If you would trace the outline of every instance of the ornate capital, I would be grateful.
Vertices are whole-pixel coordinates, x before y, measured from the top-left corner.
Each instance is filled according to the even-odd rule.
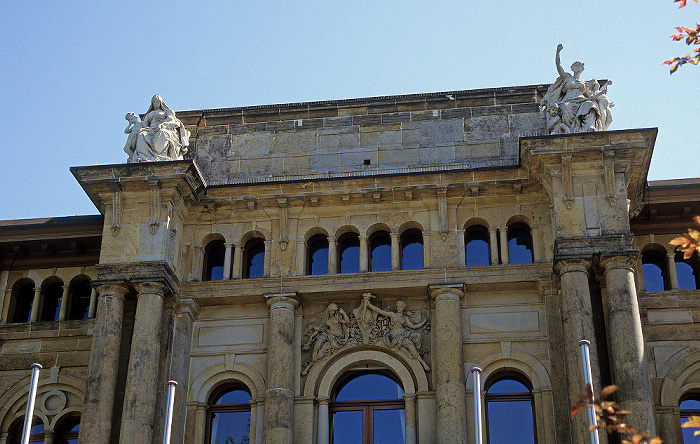
[[[124,300],[126,296],[129,292],[129,288],[125,285],[112,283],[102,284],[94,285],[94,287],[97,291],[100,299],[107,297],[115,297],[119,299]]]
[[[588,275],[590,271],[591,267],[591,261],[587,259],[567,259],[558,261],[555,265],[555,269],[559,274],[560,276],[566,273],[573,272],[583,272]]]
[[[442,300],[451,299],[459,301],[464,297],[464,284],[438,284],[436,285],[429,285],[429,291],[430,297],[434,299],[436,302]]]
[[[297,292],[291,293],[285,293],[265,294],[264,296],[267,301],[267,304],[270,310],[278,308],[286,308],[292,310],[298,306],[299,302]]]
[[[623,254],[625,255],[621,255],[607,256],[601,257],[600,264],[604,269],[606,273],[611,270],[618,269],[622,269],[627,270],[634,271],[636,265],[637,259],[637,255]]]
[[[160,282],[154,281],[152,282],[139,282],[134,284],[137,291],[139,297],[144,294],[153,294],[164,298],[165,293],[167,289],[167,286]]]

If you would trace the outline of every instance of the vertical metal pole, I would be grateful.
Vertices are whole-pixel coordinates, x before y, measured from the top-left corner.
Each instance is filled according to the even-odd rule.
[[[40,369],[43,367],[39,364],[35,363],[31,365],[32,373],[30,383],[29,395],[25,415],[22,439],[21,444],[28,444],[30,436],[34,411],[37,388]]]
[[[163,444],[170,444],[173,409],[174,403],[175,389],[178,384],[175,380],[169,380],[168,383],[168,394],[166,416],[166,421],[163,439]]]
[[[476,444],[483,444],[482,421],[482,414],[481,391],[480,375],[482,371],[482,369],[478,367],[472,367],[471,370],[473,377],[474,408],[475,440]]]
[[[589,350],[590,342],[587,340],[581,340],[579,344],[581,348],[582,363],[583,367],[584,381],[585,385],[590,385],[592,393],[594,390],[592,383],[592,374],[590,364],[590,357]],[[596,426],[597,424],[594,406],[589,406],[588,410],[589,426]],[[599,444],[598,428],[594,428],[590,433],[592,444]]]

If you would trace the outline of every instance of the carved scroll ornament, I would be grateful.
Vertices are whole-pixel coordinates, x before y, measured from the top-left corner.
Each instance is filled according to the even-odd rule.
[[[398,301],[396,312],[379,309],[370,302],[374,295],[365,293],[359,306],[349,314],[333,302],[322,312],[311,319],[305,328],[302,346],[304,350],[311,350],[311,356],[303,368],[302,375],[306,375],[314,364],[334,354],[343,348],[365,344],[385,347],[404,351],[412,358],[418,360],[426,372],[431,370],[423,358],[426,353],[422,348],[423,335],[427,333],[430,328],[427,310],[406,311],[404,301]]]

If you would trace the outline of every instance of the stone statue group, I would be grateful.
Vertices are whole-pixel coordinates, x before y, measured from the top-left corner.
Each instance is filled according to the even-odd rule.
[[[607,88],[612,82],[608,80],[601,85],[596,79],[585,81],[579,78],[584,69],[584,64],[576,60],[571,66],[572,74],[565,71],[561,66],[560,55],[563,45],[558,44],[555,61],[559,76],[549,88],[540,103],[541,116],[547,120],[546,134],[564,134],[607,130],[612,120],[612,113],[610,108],[614,106],[607,97]]]
[[[151,100],[151,104],[142,121],[139,120],[139,116],[132,112],[126,114],[125,119],[129,122],[124,132],[129,135],[124,150],[129,156],[127,162],[131,163],[136,162],[169,160],[182,160],[184,154],[188,151],[190,133],[180,120],[176,118],[175,113],[167,106],[159,95],[154,95]]]
[[[396,312],[381,309],[372,304],[371,299],[375,296],[370,293],[365,293],[360,305],[349,315],[335,303],[330,303],[325,310],[311,319],[305,328],[302,346],[304,350],[311,350],[311,357],[304,367],[301,375],[306,375],[315,363],[333,354],[346,346],[363,344],[387,347],[404,351],[412,358],[417,360],[427,372],[430,368],[421,355],[422,337],[429,329],[428,317],[423,311],[405,311],[406,304],[400,300],[396,303]]]

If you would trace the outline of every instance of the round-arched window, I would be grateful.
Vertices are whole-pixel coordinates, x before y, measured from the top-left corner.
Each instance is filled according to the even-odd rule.
[[[532,393],[528,383],[518,375],[507,373],[492,378],[486,383],[485,408],[488,444],[514,443],[525,444],[536,444],[535,436],[534,405]]]
[[[330,414],[332,443],[339,444],[404,443],[405,423],[405,415],[403,393],[403,389],[392,373],[381,371],[356,371],[347,373],[337,382],[329,408]]]
[[[245,443],[249,442],[251,430],[250,420],[251,412],[251,396],[246,387],[239,384],[224,385],[216,390],[209,399],[207,414],[207,444],[240,443]]]

